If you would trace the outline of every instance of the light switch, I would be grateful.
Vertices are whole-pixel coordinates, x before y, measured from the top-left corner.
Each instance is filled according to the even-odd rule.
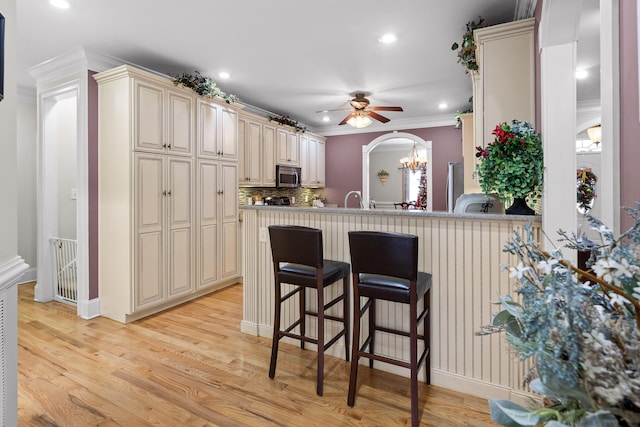
[[[259,228],[259,242],[267,242],[267,229],[263,227]]]
[[[77,200],[77,188],[72,188],[70,192],[70,196],[71,200]]]

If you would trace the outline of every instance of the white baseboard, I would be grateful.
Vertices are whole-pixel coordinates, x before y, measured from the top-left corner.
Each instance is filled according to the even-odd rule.
[[[22,275],[17,283],[20,284],[35,282],[37,279],[37,269],[35,268],[28,268]]]
[[[78,308],[77,312],[78,316],[86,320],[94,318],[100,316],[100,304],[99,297],[91,300],[78,302]]]

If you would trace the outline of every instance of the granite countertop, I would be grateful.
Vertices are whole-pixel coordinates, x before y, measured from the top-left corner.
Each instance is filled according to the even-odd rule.
[[[326,214],[381,215],[392,216],[419,216],[445,218],[473,219],[510,221],[526,221],[537,222],[541,221],[541,216],[537,215],[514,215],[483,213],[451,213],[443,211],[436,211],[430,212],[419,210],[370,209],[342,208],[317,208],[302,206],[281,206],[259,205],[239,205],[240,210],[255,210],[259,211],[274,210],[285,210],[293,212],[302,212]]]

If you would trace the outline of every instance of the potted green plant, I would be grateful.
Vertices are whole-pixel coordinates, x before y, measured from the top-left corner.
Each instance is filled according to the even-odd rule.
[[[492,133],[496,139],[484,147],[476,147],[476,156],[479,160],[476,171],[481,188],[485,194],[496,194],[505,205],[513,199],[513,204],[506,210],[507,214],[533,215],[535,212],[526,203],[527,198],[535,202],[540,196],[540,190],[542,186],[544,169],[542,144],[540,136],[528,122],[513,120],[511,124],[503,123],[498,124]]]
[[[454,42],[451,47],[452,50],[458,50],[457,56],[458,58],[458,63],[462,64],[466,68],[467,72],[472,71],[478,71],[478,65],[476,59],[476,47],[473,32],[477,29],[482,27],[484,23],[484,19],[479,16],[477,21],[469,21],[466,25],[466,31],[463,35],[462,42],[461,44]]]
[[[389,174],[390,173],[383,169],[382,169],[377,172],[377,176],[378,176],[382,184],[385,185],[387,181]]]
[[[514,233],[513,239],[505,244],[505,251],[513,255],[514,266],[510,268],[511,276],[517,280],[516,299],[508,295],[499,298],[503,311],[496,314],[491,324],[480,329],[479,335],[505,331],[509,345],[523,361],[531,358],[534,368],[527,373],[525,381],[539,396],[524,407],[508,400],[494,399],[489,402],[493,421],[505,426],[591,427],[608,426],[640,426],[640,257],[640,202],[635,209],[626,209],[634,219],[634,226],[617,238],[601,221],[589,216],[591,227],[600,234],[597,242],[585,240],[573,233],[560,232],[569,250],[589,251],[591,255],[586,268],[579,268],[567,261],[560,251],[546,252],[533,238],[530,225],[525,226],[525,234]]]

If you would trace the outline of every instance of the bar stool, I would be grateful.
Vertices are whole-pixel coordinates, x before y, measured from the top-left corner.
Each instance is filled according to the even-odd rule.
[[[418,386],[417,377],[421,364],[425,363],[426,384],[430,384],[430,324],[431,274],[417,271],[418,255],[418,237],[405,234],[368,231],[348,232],[351,255],[354,306],[353,321],[353,350],[347,403],[350,407],[354,405],[357,382],[358,361],[362,357],[369,358],[369,367],[373,369],[373,361],[377,360],[410,369],[411,409],[412,426],[419,426],[418,405]],[[376,300],[390,301],[409,305],[409,332],[376,325]],[[410,347],[410,362],[375,354],[374,349],[376,331],[409,337]],[[369,313],[368,336],[360,348],[360,319],[368,309]],[[424,348],[418,359],[418,339],[423,340]],[[418,302],[423,299],[422,310],[418,315]],[[368,298],[366,302],[361,308],[360,297]],[[423,322],[423,333],[419,336],[418,329]]]
[[[269,377],[273,379],[275,374],[279,341],[285,336],[299,340],[303,350],[306,342],[317,344],[317,394],[321,396],[323,392],[324,362],[324,352],[344,335],[345,357],[349,362],[349,334],[350,330],[349,317],[349,263],[323,259],[322,230],[307,227],[288,225],[269,226],[274,269],[275,293],[274,329]],[[295,294],[299,294],[299,307],[300,317],[284,330],[281,327],[281,304]],[[342,279],[343,283],[342,293],[330,301],[325,303],[324,298],[324,289]],[[325,343],[325,320],[342,322],[342,329],[332,338]],[[317,312],[306,308],[305,296],[307,288],[317,289]],[[308,315],[317,317],[317,339],[306,336],[306,319]],[[327,310],[335,305],[343,300],[343,313],[342,317],[325,314]],[[281,288],[282,283],[294,285],[295,289],[283,296]],[[292,331],[299,325],[298,334]]]

